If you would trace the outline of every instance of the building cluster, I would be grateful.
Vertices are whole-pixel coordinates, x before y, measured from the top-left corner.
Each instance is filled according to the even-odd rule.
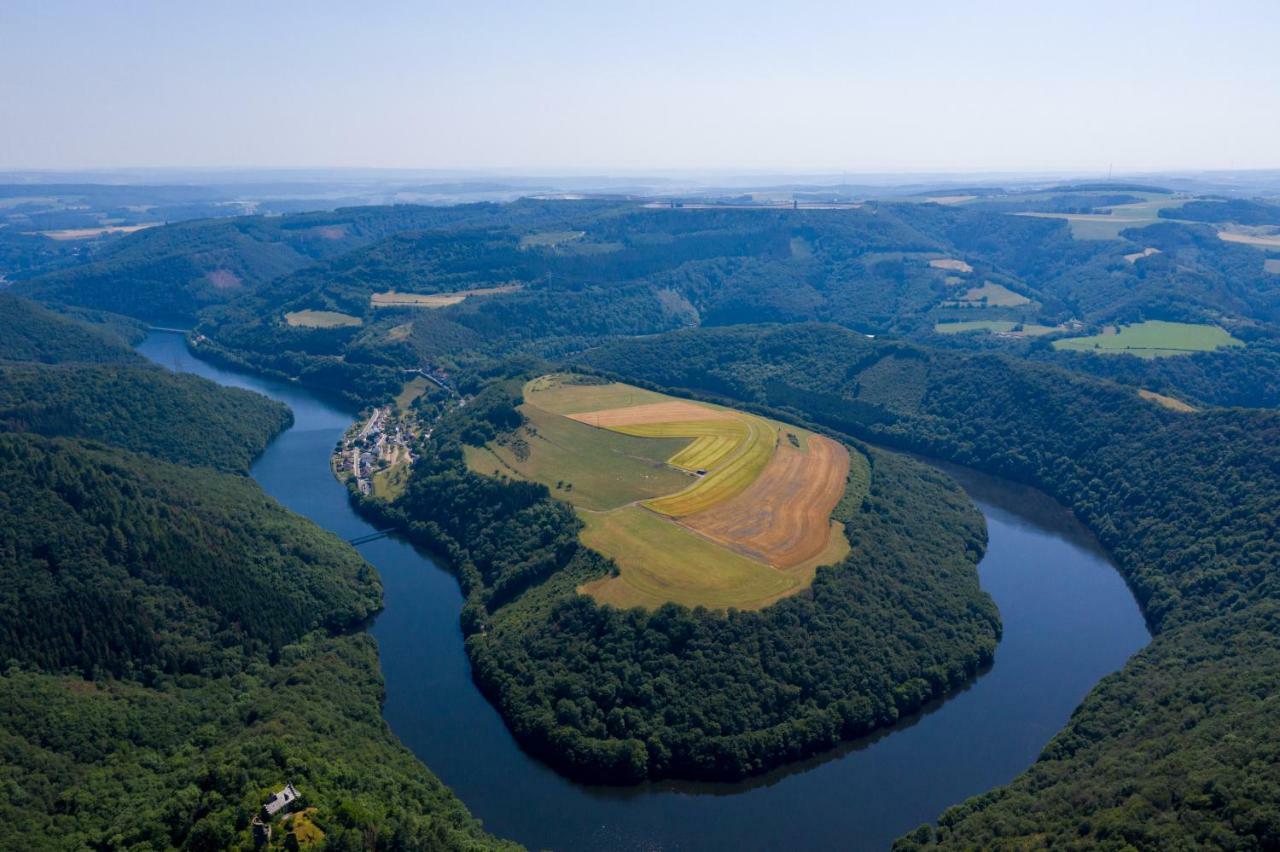
[[[375,409],[367,420],[345,435],[338,454],[337,468],[340,474],[349,474],[355,477],[360,494],[369,494],[372,490],[372,478],[378,472],[400,463],[411,464],[414,460],[412,449],[412,431],[403,417],[394,418],[391,405]]]

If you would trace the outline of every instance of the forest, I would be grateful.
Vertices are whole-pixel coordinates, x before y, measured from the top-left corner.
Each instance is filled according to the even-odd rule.
[[[0,698],[0,849],[179,848],[196,850],[253,849],[248,822],[270,790],[291,779],[301,788],[330,849],[480,849],[504,845],[483,832],[462,804],[391,735],[380,715],[381,680],[375,644],[361,630],[382,603],[377,572],[342,541],[277,504],[244,474],[251,460],[291,419],[286,408],[263,397],[144,365],[118,338],[7,296],[0,300],[0,340],[8,344],[0,368],[0,457],[6,484],[0,498]]]

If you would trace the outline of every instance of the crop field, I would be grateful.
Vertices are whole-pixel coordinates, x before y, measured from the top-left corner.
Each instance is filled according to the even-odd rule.
[[[522,285],[515,284],[488,288],[483,288],[445,293],[423,294],[389,291],[373,294],[370,298],[371,305],[376,308],[403,307],[431,309],[438,309],[461,303],[467,298],[488,296],[515,292],[522,289]]]
[[[1061,331],[1062,328],[1028,323],[1022,325],[1021,331],[1014,331],[1020,324],[1016,322],[1005,320],[979,320],[975,321],[940,322],[935,324],[934,331],[941,334],[951,334],[982,331],[996,333],[1020,334],[1026,336],[1038,336]]]
[[[1280,234],[1218,231],[1218,237],[1224,241],[1248,245],[1265,249],[1280,249]]]
[[[466,447],[468,466],[477,472],[521,477],[546,484],[555,496],[581,508],[603,511],[681,490],[691,483],[692,476],[667,465],[665,460],[686,446],[687,440],[649,440],[603,429],[597,429],[526,403],[521,409],[529,421],[516,435],[528,445],[523,451],[509,445],[491,444],[483,448]]]
[[[1030,299],[999,284],[987,280],[981,287],[971,288],[958,299],[958,303],[977,304],[983,304],[994,307],[1012,307],[1030,304]]]
[[[1109,326],[1102,334],[1054,341],[1054,348],[1108,354],[1129,354],[1144,358],[1152,358],[1215,350],[1224,347],[1245,345],[1218,326],[1152,320],[1118,329]]]
[[[1164,194],[1135,194],[1148,196],[1141,202],[1111,207],[1106,213],[1092,214],[1047,213],[1031,212],[1018,213],[1013,215],[1062,219],[1067,221],[1074,237],[1081,240],[1101,240],[1118,239],[1122,231],[1131,228],[1140,228],[1162,221],[1171,221],[1160,217],[1159,212],[1164,209],[1180,207],[1186,199],[1176,199]]]
[[[956,259],[934,259],[929,261],[930,266],[937,269],[966,273],[972,273],[973,269],[971,265],[962,260]]]
[[[93,239],[108,234],[129,234],[163,224],[159,222],[133,225],[118,225],[89,228],[49,230],[35,232],[42,236],[59,241],[68,241]]]
[[[819,566],[841,561],[850,549],[841,527],[829,517],[849,485],[849,450],[836,442],[769,419],[723,407],[679,399],[621,384],[602,384],[569,376],[546,376],[525,384],[522,410],[529,422],[508,438],[466,451],[468,466],[477,473],[526,478],[546,484],[555,496],[575,506],[584,522],[583,542],[618,563],[619,575],[586,584],[580,591],[606,603],[653,608],[669,600],[691,606],[759,608],[808,586]]]
[[[304,310],[285,313],[285,320],[289,326],[309,328],[323,328],[352,327],[362,325],[363,321],[358,317],[338,312],[317,310]]]

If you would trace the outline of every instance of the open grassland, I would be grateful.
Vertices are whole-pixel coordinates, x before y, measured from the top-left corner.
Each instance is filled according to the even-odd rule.
[[[388,291],[374,294],[370,297],[371,305],[376,308],[403,307],[431,309],[438,309],[461,303],[467,298],[489,296],[515,292],[521,289],[523,285],[514,284],[488,288],[483,288],[446,293],[428,294],[407,293],[395,291]]]
[[[1131,228],[1140,228],[1161,221],[1170,221],[1159,216],[1160,210],[1182,206],[1186,199],[1175,199],[1163,194],[1151,194],[1135,193],[1146,196],[1143,201],[1109,208],[1107,213],[1093,214],[1078,214],[1029,212],[1013,214],[1025,216],[1062,219],[1067,221],[1074,237],[1083,240],[1101,240],[1118,239],[1122,231]]]
[[[1001,320],[979,320],[975,321],[941,322],[935,324],[934,331],[941,334],[953,334],[969,332],[983,332],[1017,334],[1028,336],[1037,336],[1054,333],[1063,330],[1060,328],[1034,324],[1020,324],[1013,321]],[[1014,330],[1021,325],[1021,331]]]
[[[1265,249],[1280,249],[1280,234],[1219,231],[1217,236],[1224,241],[1248,245]]]
[[[1141,388],[1138,392],[1141,397],[1170,410],[1186,413],[1193,413],[1199,410],[1197,408],[1186,403],[1178,399]]]
[[[291,311],[284,315],[287,324],[294,327],[315,328],[331,328],[360,326],[363,322],[361,318],[338,312],[318,310]]]
[[[687,439],[649,440],[603,429],[596,429],[527,403],[520,408],[529,422],[514,435],[515,443],[505,445],[492,443],[483,448],[466,447],[467,466],[479,473],[513,476],[543,483],[558,497],[578,507],[594,510],[607,510],[681,490],[690,483],[692,477],[667,465],[665,460],[686,447]]]
[[[956,302],[960,304],[983,304],[994,307],[1012,307],[1030,304],[1030,299],[999,284],[987,280],[981,287],[970,288]]]
[[[40,235],[58,241],[67,241],[92,239],[109,234],[129,234],[163,224],[159,222],[124,226],[118,225],[89,228],[49,230],[35,232]]]
[[[524,249],[540,247],[552,247],[562,244],[579,240],[585,236],[585,231],[551,231],[525,235],[519,239],[519,248]]]
[[[397,499],[403,492],[407,486],[410,473],[410,466],[406,461],[394,465],[384,470],[374,473],[371,480],[372,494],[377,498],[389,501]]]
[[[962,260],[956,259],[931,259],[928,264],[933,268],[964,273],[972,273],[973,269],[971,265]]]
[[[556,496],[575,506],[584,522],[583,543],[615,561],[619,574],[586,584],[579,590],[605,603],[653,608],[670,601],[690,606],[759,608],[809,586],[818,567],[842,560],[850,549],[841,527],[830,520],[833,509],[851,485],[849,452],[837,442],[764,418],[719,406],[683,400],[621,384],[604,384],[570,376],[546,376],[527,383],[523,390],[525,425],[499,442],[465,449],[468,466],[477,473],[524,478],[546,484]]]
[[[669,403],[675,400],[665,395],[621,383],[604,383],[572,376],[550,375],[529,381],[522,390],[525,401],[547,411],[566,416],[612,408],[636,406],[655,403]]]
[[[829,541],[829,517],[845,490],[849,469],[849,453],[843,446],[825,437],[812,436],[804,450],[786,443],[779,446],[761,474],[735,497],[721,502],[702,512],[682,519],[682,524],[703,535],[776,567],[789,568],[806,562],[824,551]]]
[[[1144,358],[1151,358],[1214,350],[1231,346],[1243,346],[1242,342],[1221,328],[1213,325],[1157,321],[1152,320],[1118,329],[1107,329],[1103,334],[1053,341],[1054,348],[1105,354],[1130,354]]]
[[[427,392],[430,382],[424,377],[418,376],[405,384],[395,400],[396,405],[401,411],[407,411],[413,402]]]
[[[620,570],[618,575],[586,584],[578,590],[602,602],[621,607],[643,606],[652,609],[670,601],[690,607],[757,609],[800,590],[812,582],[812,571],[782,571],[737,553],[641,507],[631,506],[609,513],[580,513],[586,525],[581,535],[583,544],[614,559]]]

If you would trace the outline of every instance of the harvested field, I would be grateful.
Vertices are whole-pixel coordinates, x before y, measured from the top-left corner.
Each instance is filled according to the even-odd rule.
[[[734,497],[707,510],[681,519],[683,525],[733,549],[781,568],[794,567],[818,555],[826,548],[830,532],[829,516],[844,492],[849,468],[849,453],[843,446],[826,437],[810,436],[807,453],[784,442],[779,446],[760,475],[746,488]]]
[[[549,375],[527,382],[523,390],[525,400],[545,410],[558,414],[567,415],[613,408],[672,401],[671,397],[625,384],[592,382],[569,376]]]
[[[572,419],[597,427],[613,429],[618,427],[651,424],[671,424],[681,422],[719,420],[737,420],[741,416],[730,411],[678,400],[583,412],[566,415]]]
[[[1217,234],[1221,240],[1229,242],[1243,244],[1266,249],[1280,248],[1280,234],[1244,233],[1221,231]]]
[[[476,289],[446,293],[428,294],[407,293],[395,291],[389,291],[373,294],[370,298],[372,306],[376,308],[405,307],[431,309],[439,309],[460,303],[469,297],[479,297],[504,294],[519,291],[524,285],[515,284],[496,287]]]
[[[1139,260],[1160,253],[1160,250],[1152,247],[1145,247],[1142,251],[1125,255],[1124,259],[1131,264],[1135,263]]]
[[[1183,413],[1193,413],[1198,411],[1198,409],[1176,398],[1154,392],[1141,388],[1138,392],[1141,397],[1157,404],[1167,409]]]
[[[339,312],[316,310],[304,310],[285,313],[285,320],[289,326],[309,328],[328,328],[361,326],[363,322],[360,318]]]
[[[930,266],[937,269],[966,273],[972,273],[974,268],[966,262],[958,259],[934,259],[929,261]]]
[[[108,234],[130,234],[138,231],[157,226],[164,223],[157,222],[143,224],[123,226],[105,226],[93,228],[51,230],[35,232],[52,240],[65,241],[91,239]]]
[[[1280,259],[1266,259],[1264,262],[1264,271],[1273,274],[1280,274]]]

